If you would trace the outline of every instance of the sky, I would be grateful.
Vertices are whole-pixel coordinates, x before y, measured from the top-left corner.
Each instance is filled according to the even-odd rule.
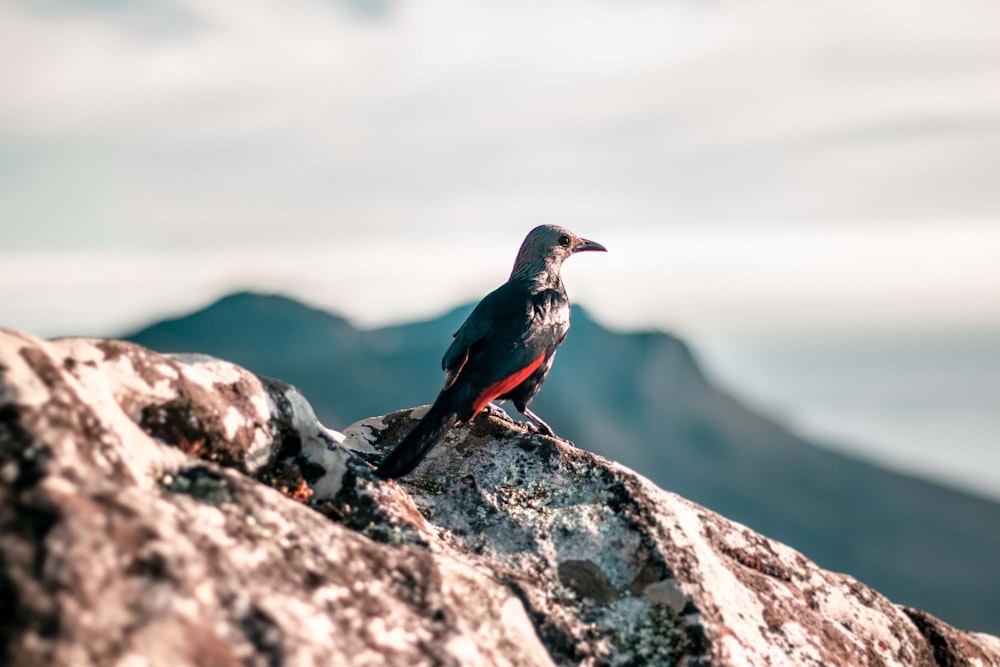
[[[768,385],[773,369],[743,354],[757,340],[781,351],[782,340],[839,337],[991,336],[1000,330],[1000,8],[993,0],[843,0],[810,4],[793,0],[502,0],[212,0],[7,0],[0,9],[0,324],[40,335],[114,335],[199,307],[236,288],[282,291],[371,327],[431,316],[481,296],[506,279],[520,240],[535,224],[557,223],[608,246],[610,253],[572,258],[563,271],[570,296],[614,329],[657,328],[678,332],[733,369],[750,369],[748,388],[781,407],[804,394],[794,382]]]
[[[614,325],[663,327],[703,335],[806,328],[990,327],[1000,322],[1000,224],[1000,39],[1000,6],[988,1],[848,0],[836,3],[552,0],[546,3],[425,0],[419,3],[323,1],[12,0],[0,6],[0,320],[40,334],[112,333],[168,312],[185,310],[240,285],[284,289],[370,325],[434,314],[503,282],[522,236],[537,223],[560,223],[611,248],[607,257],[577,259],[566,268],[571,294]]]

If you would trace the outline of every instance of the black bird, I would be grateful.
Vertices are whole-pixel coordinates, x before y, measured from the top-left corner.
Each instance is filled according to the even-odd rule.
[[[482,299],[456,333],[442,360],[446,375],[444,387],[427,413],[375,471],[383,479],[398,478],[412,471],[451,427],[469,421],[493,400],[508,400],[544,434],[554,436],[553,430],[527,407],[549,372],[558,346],[564,341],[570,325],[570,304],[560,276],[561,265],[566,258],[579,251],[607,251],[601,244],[580,238],[565,228],[545,224],[530,231],[521,246],[508,281]]]

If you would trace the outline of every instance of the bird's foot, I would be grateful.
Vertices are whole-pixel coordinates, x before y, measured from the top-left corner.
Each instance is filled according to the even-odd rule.
[[[519,410],[525,416],[529,418],[535,428],[535,432],[546,436],[556,438],[558,437],[549,425],[525,406]]]
[[[483,412],[486,412],[490,416],[512,423],[517,423],[505,410],[494,403],[490,402],[484,407]]]
[[[518,421],[517,424],[532,434],[560,439],[551,428],[547,428],[547,425],[541,426],[531,421]]]
[[[518,422],[521,426],[534,435],[540,435],[558,440],[567,444],[575,448],[578,448],[576,444],[570,440],[563,438],[555,433],[551,429],[546,430],[531,422]]]
[[[517,423],[527,431],[532,434],[537,435],[546,435],[537,425],[532,422],[528,421],[521,421]]]

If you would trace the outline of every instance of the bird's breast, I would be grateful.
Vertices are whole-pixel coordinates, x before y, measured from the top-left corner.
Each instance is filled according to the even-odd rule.
[[[553,289],[546,289],[533,294],[530,301],[536,317],[544,320],[553,325],[568,327],[570,316],[570,303],[563,292]]]

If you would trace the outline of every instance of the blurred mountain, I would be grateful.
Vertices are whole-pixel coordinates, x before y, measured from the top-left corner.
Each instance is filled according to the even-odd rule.
[[[822,449],[747,408],[706,378],[690,348],[678,338],[659,332],[624,333],[609,331],[576,307],[571,330],[547,382],[531,406],[561,434],[579,446],[624,463],[669,489],[798,549],[825,568],[847,572],[903,604],[921,607],[957,626],[997,633],[1000,625],[1000,505]],[[344,319],[280,296],[241,293],[228,296],[200,311],[148,327],[126,338],[161,352],[203,352],[235,362],[255,372],[293,383],[307,396],[325,425],[340,429],[362,418],[432,401],[441,385],[440,358],[451,337],[472,307],[464,306],[433,320],[367,331],[357,329]]]

